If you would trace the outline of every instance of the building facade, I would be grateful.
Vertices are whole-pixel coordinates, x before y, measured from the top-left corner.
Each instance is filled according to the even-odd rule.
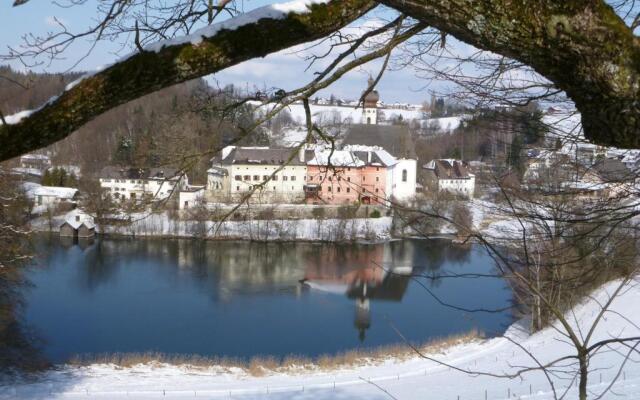
[[[101,171],[99,181],[102,189],[111,195],[113,199],[123,201],[128,200],[137,201],[150,200],[154,201],[159,200],[164,200],[174,194],[179,192],[188,182],[186,175],[180,173],[177,169],[171,168],[156,168],[146,169],[134,168],[106,167]]]
[[[220,155],[212,158],[212,167],[208,172],[207,200],[212,201],[239,201],[251,194],[251,200],[263,203],[279,202],[288,203],[294,203],[303,201],[305,197],[304,186],[307,174],[306,154],[304,150],[298,151],[291,149],[274,149],[266,147],[242,147],[228,146],[222,150]]]
[[[470,173],[467,165],[464,161],[449,159],[433,160],[422,167],[426,173],[427,185],[430,189],[439,192],[447,192],[455,195],[469,198],[473,198],[475,189],[475,175]]]
[[[393,200],[405,200],[415,195],[416,179],[416,160],[398,160],[383,149],[364,146],[348,146],[341,150],[330,150],[324,149],[316,150],[313,157],[308,163],[308,170],[305,188],[307,202],[321,204],[351,204],[355,203],[374,204],[387,204]]]

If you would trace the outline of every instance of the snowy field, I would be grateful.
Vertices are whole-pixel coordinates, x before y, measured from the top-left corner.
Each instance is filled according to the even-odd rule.
[[[542,363],[573,352],[557,329],[549,328],[530,337],[518,322],[510,327],[504,337],[458,345],[430,356],[451,366],[446,366],[417,357],[400,361],[392,359],[365,364],[357,368],[331,371],[291,370],[286,372],[268,373],[261,377],[252,376],[238,369],[176,367],[168,365],[141,365],[125,369],[107,365],[95,365],[88,367],[64,367],[30,381],[6,383],[0,388],[0,399],[70,399],[81,398],[126,399],[237,398],[248,399],[422,399],[480,400],[485,399],[525,399],[546,400],[554,398],[552,388],[542,372],[533,372],[523,375],[523,379],[511,379],[479,375],[473,376],[461,371],[500,374],[516,371],[513,366],[536,366],[527,353],[531,351]],[[610,312],[595,333],[594,340],[607,339],[615,335],[636,336],[640,333],[640,289],[636,283],[614,301]],[[615,380],[622,357],[620,348],[604,350],[592,360],[589,390],[594,399]],[[640,399],[640,364],[637,356],[632,356],[608,394],[603,399]],[[576,326],[587,328],[599,311],[598,303],[605,303],[619,282],[612,282],[594,293],[593,299],[577,307],[571,319]],[[567,399],[577,399],[577,392],[572,379],[550,376],[559,397],[567,389]]]
[[[362,123],[362,107],[358,108],[351,106],[310,105],[311,112],[313,121],[318,124],[329,123]],[[424,119],[422,110],[410,110],[400,109],[380,108],[379,111],[383,113],[386,119],[401,116],[404,121]],[[293,104],[285,108],[290,114],[292,118],[297,124],[301,125],[305,124],[306,117],[304,108],[302,104]],[[270,110],[273,106],[267,105],[260,108],[263,110]]]

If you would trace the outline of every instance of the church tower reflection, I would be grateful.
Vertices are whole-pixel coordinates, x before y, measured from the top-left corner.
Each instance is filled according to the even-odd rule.
[[[306,266],[305,277],[301,282],[310,289],[343,295],[354,300],[355,309],[353,325],[358,332],[360,343],[365,341],[367,332],[371,326],[371,306],[377,301],[387,301],[400,302],[404,296],[413,272],[413,266],[404,262],[396,263],[398,254],[390,254],[393,250],[390,244],[376,246],[365,252],[355,249],[342,249],[334,254],[325,254],[321,263],[317,259],[309,261]],[[412,260],[413,254],[401,254],[400,261]],[[406,251],[413,253],[413,247],[408,247]]]

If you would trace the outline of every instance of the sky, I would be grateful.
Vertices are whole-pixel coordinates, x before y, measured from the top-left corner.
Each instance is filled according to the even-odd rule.
[[[6,54],[8,46],[19,46],[24,35],[33,34],[42,34],[57,29],[56,18],[68,26],[71,31],[79,31],[89,26],[96,13],[95,9],[96,5],[95,0],[88,0],[85,5],[68,8],[61,8],[49,0],[33,0],[17,8],[11,6],[12,1],[0,1],[0,54]],[[262,59],[255,59],[231,68],[207,79],[213,84],[216,82],[222,86],[232,83],[240,87],[259,88],[277,88],[292,89],[310,80],[317,69],[311,69],[305,73],[306,63],[302,57],[309,52],[298,54],[289,49]],[[383,101],[421,103],[430,98],[432,90],[440,91],[445,87],[441,84],[434,84],[417,78],[412,70],[406,68],[398,71],[387,71],[377,88]],[[130,51],[125,50],[118,54],[114,53],[121,47],[116,43],[100,43],[87,58],[81,59],[89,47],[89,42],[85,41],[74,45],[66,50],[64,58],[32,69],[38,71],[56,72],[72,70],[79,71],[89,71],[111,63]],[[367,65],[357,71],[353,71],[319,95],[328,97],[331,93],[343,98],[356,99],[365,87],[369,74],[377,74],[379,62]],[[271,3],[266,0],[244,0],[245,11]],[[390,11],[374,10],[371,18],[388,17]],[[15,60],[8,64],[15,68],[25,70],[24,66]]]

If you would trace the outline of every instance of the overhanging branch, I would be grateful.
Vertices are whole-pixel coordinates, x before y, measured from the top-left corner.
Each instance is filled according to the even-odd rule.
[[[303,43],[321,38],[347,25],[374,7],[377,3],[367,0],[333,0],[326,3],[311,4],[307,12],[293,12],[277,17],[265,17],[249,23],[245,23],[233,30],[222,30],[196,44],[188,43],[167,45],[157,51],[140,52],[82,81],[39,110],[17,123],[0,126],[0,161],[49,145],[64,138],[84,124],[104,112],[129,101],[166,87],[217,72],[252,58],[261,57]],[[274,9],[269,6],[253,14],[274,16]]]

